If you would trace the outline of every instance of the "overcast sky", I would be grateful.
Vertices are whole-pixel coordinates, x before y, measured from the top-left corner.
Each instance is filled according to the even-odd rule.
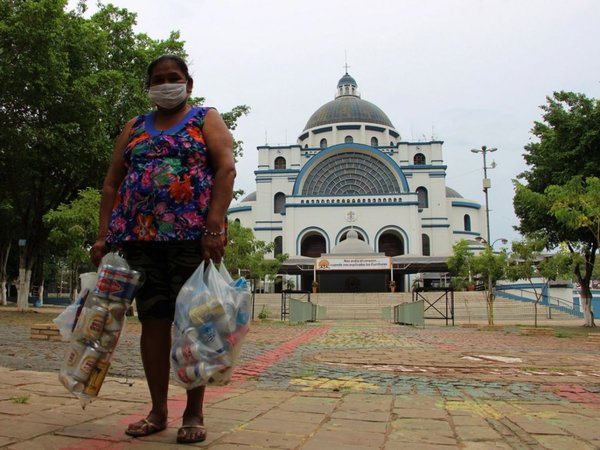
[[[356,80],[363,99],[378,105],[388,116],[405,141],[434,140],[444,140],[444,161],[447,166],[447,184],[467,198],[484,203],[482,188],[483,159],[469,150],[484,145],[499,149],[489,155],[488,167],[494,160],[496,167],[487,171],[493,185],[489,192],[491,238],[519,239],[513,228],[518,222],[512,209],[513,179],[526,168],[522,155],[534,121],[540,120],[545,97],[559,90],[576,91],[598,99],[600,95],[600,0],[387,0],[383,1],[329,0],[116,0],[111,3],[139,14],[136,31],[145,33],[154,39],[165,39],[171,30],[179,30],[186,45],[197,96],[205,96],[206,103],[224,112],[241,103],[251,107],[250,115],[239,120],[235,136],[244,141],[244,157],[239,161],[236,185],[248,193],[255,190],[254,175],[257,165],[257,145],[295,143],[312,113],[323,104],[333,99],[338,80],[344,73],[346,60],[349,72]]]

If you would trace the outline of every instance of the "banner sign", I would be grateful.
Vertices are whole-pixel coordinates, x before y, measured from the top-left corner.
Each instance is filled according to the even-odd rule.
[[[391,257],[381,257],[379,258],[317,258],[315,265],[316,270],[328,271],[337,270],[389,270],[391,267]]]

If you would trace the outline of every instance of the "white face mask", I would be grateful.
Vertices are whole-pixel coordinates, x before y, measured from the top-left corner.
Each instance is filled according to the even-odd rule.
[[[187,99],[187,83],[165,83],[158,85],[152,86],[149,88],[148,95],[151,101],[162,108],[168,109],[172,109],[179,105]]]

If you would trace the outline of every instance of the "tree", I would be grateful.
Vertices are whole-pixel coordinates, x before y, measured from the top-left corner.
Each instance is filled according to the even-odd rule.
[[[488,316],[488,325],[494,325],[494,315],[493,311],[494,303],[493,287],[497,281],[503,277],[505,272],[507,261],[507,255],[504,250],[499,253],[495,253],[490,245],[486,245],[481,253],[475,255],[469,248],[469,242],[463,239],[457,242],[453,245],[453,254],[448,260],[448,267],[453,276],[452,281],[453,288],[462,288],[471,282],[474,277],[480,278],[484,282]]]
[[[532,132],[538,139],[525,147],[525,159],[530,168],[517,177],[525,182],[515,181],[516,194],[513,201],[516,215],[521,219],[518,229],[524,236],[540,233],[546,238],[548,247],[552,249],[564,242],[572,253],[578,253],[584,257],[585,263],[575,264],[575,274],[581,286],[581,295],[584,308],[585,326],[595,326],[591,304],[591,294],[589,290],[589,282],[593,271],[598,243],[597,236],[586,226],[573,226],[576,222],[566,218],[560,211],[562,207],[556,202],[558,193],[561,189],[565,195],[574,187],[568,183],[573,179],[579,177],[583,179],[600,176],[600,102],[595,99],[589,99],[585,95],[568,92],[558,92],[547,99],[547,104],[541,107],[544,112],[543,121],[535,123]],[[556,186],[555,191],[546,191],[551,186]]]
[[[266,255],[274,251],[274,243],[266,243],[255,238],[251,229],[243,227],[237,222],[229,223],[228,231],[229,237],[229,243],[226,248],[224,260],[228,269],[234,276],[238,273],[242,273],[247,274],[247,278],[254,280],[269,278],[274,278],[282,264],[288,257],[287,253],[279,255],[274,258],[266,258]]]
[[[472,270],[484,281],[488,316],[488,325],[494,325],[494,294],[493,289],[497,281],[504,277],[507,266],[507,254],[504,249],[497,253],[495,253],[491,245],[487,244],[484,248],[483,251],[472,259]]]
[[[47,213],[44,217],[44,223],[50,230],[49,241],[52,246],[52,255],[65,261],[71,275],[70,282],[70,292],[74,294],[74,289],[81,267],[90,264],[89,257],[89,249],[95,239],[99,224],[98,212],[100,201],[100,194],[98,190],[92,188],[88,188],[79,192],[78,197],[72,202],[68,204],[62,204],[57,208]]]
[[[467,240],[462,239],[453,244],[453,255],[448,258],[447,264],[452,277],[452,285],[454,289],[463,289],[473,282],[472,262],[474,254],[469,248],[469,244]]]
[[[590,285],[594,267],[596,254],[600,243],[600,179],[595,177],[589,177],[585,180],[580,177],[575,177],[562,186],[548,186],[546,193],[551,204],[550,211],[559,223],[575,233],[582,233],[586,238],[585,242],[580,241],[568,244],[573,253],[577,252],[584,257],[576,262],[574,272],[580,285],[581,299],[584,312],[584,319],[587,326],[595,326]]]
[[[534,326],[537,327],[538,321],[538,305],[543,296],[543,292],[546,291],[551,281],[561,278],[571,278],[573,271],[573,254],[563,250],[550,256],[542,254],[546,247],[546,240],[542,238],[535,238],[531,237],[521,241],[516,241],[512,243],[512,251],[509,260],[509,264],[506,275],[509,280],[514,281],[524,279],[528,281],[534,293]],[[537,285],[532,280],[536,277],[542,277],[544,280],[544,286],[542,290],[538,290]]]
[[[67,0],[0,0],[0,124],[0,197],[0,201],[11,208],[17,226],[7,228],[9,236],[2,236],[3,242],[25,241],[25,246],[20,247],[17,308],[21,310],[28,308],[28,296],[33,267],[43,254],[50,231],[43,219],[46,213],[76,198],[78,192],[87,187],[99,188],[107,169],[115,138],[127,120],[151,107],[143,88],[146,68],[150,61],[164,52],[186,57],[178,32],[174,32],[164,41],[151,40],[147,35],[133,33],[136,14],[110,5],[99,5],[99,10],[89,19],[84,18],[85,1],[79,2],[77,11],[65,11]],[[10,247],[3,243],[0,247],[0,262],[4,260]],[[242,107],[231,114],[233,122],[245,111]]]

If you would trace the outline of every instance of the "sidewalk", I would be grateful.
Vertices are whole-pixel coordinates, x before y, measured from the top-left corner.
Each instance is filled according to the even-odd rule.
[[[213,449],[254,448],[318,450],[387,449],[600,449],[600,343],[582,337],[524,336],[511,332],[431,325],[421,328],[403,327],[380,321],[343,321],[291,326],[276,324],[256,324],[248,336],[233,382],[229,386],[207,389],[204,415],[209,437],[203,444],[175,445],[175,438],[186,396],[180,387],[173,386],[169,403],[170,423],[165,431],[137,440],[122,433],[128,423],[146,416],[150,400],[144,380],[107,377],[98,399],[82,410],[77,400],[59,384],[56,372],[29,371],[0,367],[0,447],[11,449],[168,449],[196,447]]]

